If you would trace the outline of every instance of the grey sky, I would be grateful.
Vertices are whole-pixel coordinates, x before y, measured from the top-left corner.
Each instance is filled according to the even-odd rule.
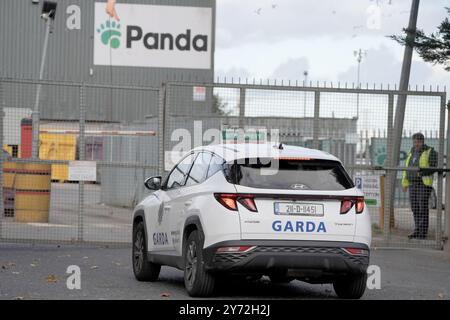
[[[411,0],[319,0],[217,0],[217,12],[215,70],[218,77],[280,80],[303,81],[303,71],[308,70],[310,81],[345,82],[356,82],[357,72],[357,63],[353,52],[360,48],[368,52],[361,65],[361,83],[392,85],[399,83],[401,65],[404,48],[385,36],[399,34],[408,23]],[[439,102],[435,101],[431,110],[428,103],[418,98],[409,98],[407,109],[414,108],[415,112],[406,112],[405,130],[436,130],[439,126]],[[450,88],[450,74],[441,67],[423,62],[418,55],[414,53],[410,84],[414,87],[425,85],[428,90],[430,85]],[[382,130],[386,128],[386,97],[360,96],[361,119],[359,129]],[[304,103],[302,95],[287,97],[273,95],[272,100],[268,99],[265,105],[256,99],[250,103],[258,113],[301,116]],[[428,32],[434,32],[447,13],[444,7],[450,7],[450,0],[422,0],[419,9],[418,27]],[[351,117],[356,115],[356,96],[323,95],[322,102],[321,116]],[[272,106],[284,98],[284,114]],[[312,97],[307,97],[307,115],[312,112]],[[380,20],[374,22],[374,10],[380,9]],[[427,119],[428,127],[423,126],[423,119]]]
[[[377,6],[377,1],[361,0],[217,0],[217,35],[215,67],[217,76],[303,80],[303,70],[309,69],[310,79],[324,81],[356,81],[356,62],[353,51],[359,48],[367,50],[367,56],[361,64],[361,81],[372,83],[398,83],[403,52],[402,47],[385,36],[397,34],[407,25],[411,0],[379,0],[378,4],[381,14],[380,27],[373,23],[373,8]],[[415,53],[411,80],[412,84],[450,85],[449,75],[442,67],[424,63]],[[450,0],[422,0],[419,12],[418,27],[430,32],[435,31],[437,26],[446,15],[445,7],[450,5]]]

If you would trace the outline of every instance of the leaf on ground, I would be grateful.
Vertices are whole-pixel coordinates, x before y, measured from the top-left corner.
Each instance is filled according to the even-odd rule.
[[[14,297],[13,300],[24,300],[24,297],[20,296],[16,296],[18,297]]]
[[[92,266],[90,269],[92,270],[100,268],[97,266]]]
[[[160,297],[161,296],[162,297],[169,297],[172,295],[170,293],[164,292],[166,293],[161,293]]]
[[[439,299],[443,299],[444,298],[444,294],[443,293],[439,293],[438,296]]]
[[[81,259],[89,259],[87,258],[89,257],[85,256]]]
[[[31,263],[30,266],[33,267],[37,267],[38,265],[34,263]]]
[[[45,279],[46,281],[46,282],[50,283],[54,283],[58,282],[58,278],[53,274],[48,275]]]
[[[14,271],[11,273],[16,275],[21,273],[19,272],[14,272]]]

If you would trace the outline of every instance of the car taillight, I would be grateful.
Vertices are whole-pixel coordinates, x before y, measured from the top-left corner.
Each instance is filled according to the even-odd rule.
[[[237,211],[237,202],[238,202],[251,212],[257,212],[257,208],[254,199],[253,195],[231,194],[215,193],[214,195],[217,201],[223,205],[225,207],[230,210]]]
[[[341,214],[346,214],[351,209],[353,205],[353,201],[349,200],[343,200],[341,203],[340,215]]]
[[[216,250],[216,253],[240,253],[247,252],[255,248],[255,246],[236,246],[232,247],[221,247]]]
[[[369,255],[369,251],[365,249],[355,248],[342,248],[345,252],[351,255],[360,255],[367,256]]]
[[[236,194],[227,194],[215,193],[214,195],[217,201],[222,204],[222,205],[228,209],[233,211],[237,211],[237,205],[236,198]]]
[[[356,205],[356,212],[357,214],[361,214],[364,210],[365,205],[364,198],[357,198]]]
[[[255,203],[253,197],[249,196],[247,197],[239,197],[238,202],[240,203],[246,208],[250,211],[253,212],[257,212],[256,204]]]

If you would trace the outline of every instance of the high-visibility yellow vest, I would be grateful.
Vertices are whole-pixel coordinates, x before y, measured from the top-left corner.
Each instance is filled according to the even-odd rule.
[[[428,168],[430,167],[429,160],[430,154],[432,150],[432,148],[430,148],[424,151],[423,151],[420,157],[419,162],[419,168]],[[428,175],[430,176],[422,176],[422,180],[424,185],[426,186],[430,186],[431,187],[433,183],[433,175]],[[410,182],[408,178],[407,177],[407,172],[403,170],[402,185],[403,187],[407,187],[410,186]],[[410,151],[407,156],[407,158],[405,164],[406,167],[410,167],[409,166],[412,156],[412,152]]]

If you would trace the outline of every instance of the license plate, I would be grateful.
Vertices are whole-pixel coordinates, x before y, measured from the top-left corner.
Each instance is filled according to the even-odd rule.
[[[320,217],[324,215],[323,204],[304,203],[280,202],[274,202],[274,213],[277,215],[288,215],[311,216],[316,216]]]

